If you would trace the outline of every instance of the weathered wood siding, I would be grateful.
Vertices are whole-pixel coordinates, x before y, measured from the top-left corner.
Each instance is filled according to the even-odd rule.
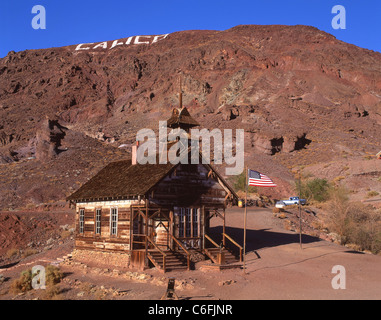
[[[83,249],[118,251],[128,251],[145,247],[145,233],[160,245],[174,245],[173,241],[159,225],[163,226],[173,235],[189,247],[201,247],[204,234],[208,232],[210,211],[225,209],[227,196],[229,192],[219,179],[208,167],[201,164],[197,165],[185,165],[181,164],[152,188],[148,194],[149,208],[148,213],[143,199],[140,203],[136,200],[121,200],[97,202],[77,203],[76,235],[76,247]],[[182,223],[178,220],[182,209],[190,210],[197,210],[197,218],[193,217],[192,211],[192,231],[187,233],[183,230],[188,226],[186,222]],[[111,234],[111,224],[110,217],[112,208],[118,208],[117,234]],[[100,234],[96,234],[96,209],[101,209]],[[80,233],[79,220],[79,211],[84,209],[84,224],[83,233]],[[131,221],[131,206],[135,207],[132,214],[133,221]],[[147,231],[146,226],[145,215],[148,215]],[[178,234],[181,227],[183,234]],[[135,235],[132,240],[133,229]],[[141,205],[138,210],[137,205]]]
[[[125,200],[123,201],[108,201],[100,202],[78,203],[76,208],[76,248],[112,251],[130,251],[130,206],[138,203],[138,201],[132,200]],[[112,208],[117,208],[118,212],[117,229],[117,235],[111,235],[110,214]],[[79,213],[82,208],[85,212],[84,217],[84,232],[80,234],[79,219]],[[96,234],[96,209],[101,209],[100,230],[100,234]]]
[[[168,207],[198,207],[204,206],[212,208],[223,208],[225,205],[225,199],[227,192],[222,185],[218,182],[218,178],[203,165],[190,165],[180,164],[172,173],[167,176],[153,188],[149,199],[151,203]]]
[[[222,186],[217,177],[203,165],[179,165],[171,174],[167,176],[153,188],[149,196],[149,203],[168,208],[174,212],[171,229],[172,234],[188,247],[198,248],[202,247],[203,235],[209,231],[209,215],[212,210],[223,210],[226,205],[226,198],[228,194],[228,190]],[[180,216],[179,214],[180,208],[198,209],[197,235],[194,235],[192,229],[191,235],[179,235],[180,223]]]

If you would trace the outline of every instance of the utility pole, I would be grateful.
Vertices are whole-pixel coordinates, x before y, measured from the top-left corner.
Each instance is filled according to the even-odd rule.
[[[300,249],[302,249],[302,226],[301,209],[301,177],[301,172],[299,172],[299,206],[299,231],[300,245]]]
[[[247,210],[247,201],[248,183],[248,167],[246,164],[245,169],[246,173],[245,178],[245,199],[244,218],[244,230],[243,253],[243,272],[246,273],[246,259],[245,255],[246,253],[246,236]]]

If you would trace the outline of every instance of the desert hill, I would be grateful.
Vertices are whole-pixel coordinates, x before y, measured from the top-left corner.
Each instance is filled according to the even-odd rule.
[[[158,129],[158,121],[169,119],[172,108],[178,106],[179,77],[182,79],[183,103],[204,128],[241,128],[245,130],[245,157],[249,166],[270,176],[279,184],[279,188],[265,191],[275,198],[291,195],[295,171],[301,168],[314,176],[334,179],[340,176],[340,183],[346,183],[358,195],[370,190],[381,191],[380,181],[381,162],[373,157],[381,148],[381,54],[339,41],[332,35],[309,26],[265,26],[245,25],[222,31],[197,30],[177,32],[163,36],[128,37],[96,44],[84,44],[58,48],[12,52],[0,60],[0,208],[7,209],[43,207],[64,202],[65,197],[74,191],[108,162],[129,157],[128,151],[118,146],[132,144],[138,130],[145,127]]]

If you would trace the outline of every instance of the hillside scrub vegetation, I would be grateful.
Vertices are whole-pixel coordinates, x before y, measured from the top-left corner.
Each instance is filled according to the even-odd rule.
[[[234,177],[232,180],[233,187],[236,192],[241,191],[245,192],[246,188],[246,174],[245,169],[242,173]],[[257,193],[257,188],[252,186],[248,186],[248,190],[247,188],[248,193]]]
[[[297,180],[295,184],[295,190],[298,195],[300,190],[301,199],[302,198],[306,199],[309,202],[313,201],[318,202],[324,202],[328,200],[330,196],[330,191],[332,187],[326,179],[315,178],[305,181],[301,180],[301,181]]]
[[[325,221],[329,231],[335,233],[339,236],[339,240],[342,245],[354,245],[355,249],[363,251],[366,250],[378,255],[381,251],[381,211],[375,209],[371,206],[360,202],[349,202],[348,190],[342,187],[338,187],[330,190],[330,198],[326,206],[327,215]]]
[[[32,269],[28,269],[21,272],[20,277],[13,281],[10,288],[10,292],[14,294],[24,293],[28,291],[32,290],[32,280],[37,274],[32,274]],[[45,283],[48,288],[55,287],[56,284],[60,283],[63,277],[63,273],[61,271],[58,267],[52,265],[48,265],[45,269]],[[52,291],[56,292],[57,290]]]

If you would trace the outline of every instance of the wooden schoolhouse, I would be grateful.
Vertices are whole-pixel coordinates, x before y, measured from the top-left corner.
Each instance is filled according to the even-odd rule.
[[[66,199],[76,206],[76,229],[75,246],[76,250],[85,250],[95,253],[103,252],[123,254],[128,258],[129,266],[144,268],[154,266],[163,272],[178,269],[193,269],[195,259],[199,259],[201,255],[215,264],[235,263],[242,259],[242,247],[225,232],[225,210],[228,206],[235,205],[238,199],[236,193],[211,164],[181,164],[139,164],[136,160],[136,150],[132,151],[132,159],[113,162],[109,164]],[[169,129],[181,128],[188,133],[190,129],[199,125],[182,105],[174,109],[167,123]],[[222,218],[222,241],[211,239],[209,232],[210,218]],[[189,150],[185,150],[183,156],[189,156]]]

